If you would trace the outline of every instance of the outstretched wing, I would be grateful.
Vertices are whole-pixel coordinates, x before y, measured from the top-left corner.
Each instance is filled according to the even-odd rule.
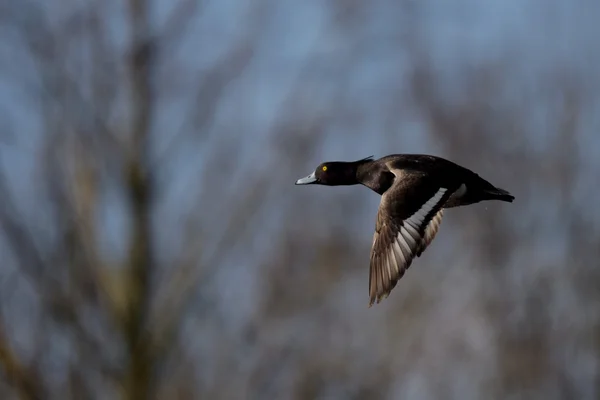
[[[436,235],[443,216],[443,206],[454,190],[450,188],[440,186],[438,182],[422,174],[403,171],[393,171],[396,175],[395,182],[382,197],[378,213],[370,260],[370,274],[369,283],[370,305],[388,296],[391,291],[411,264],[414,258],[420,256]]]

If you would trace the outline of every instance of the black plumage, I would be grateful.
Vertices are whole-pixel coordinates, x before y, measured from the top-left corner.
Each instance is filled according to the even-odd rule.
[[[295,182],[297,185],[318,184],[331,186],[363,184],[382,196],[378,212],[370,259],[369,291],[370,305],[387,297],[416,257],[420,256],[434,238],[439,228],[444,209],[454,207],[467,205],[487,200],[497,200],[511,202],[515,199],[510,193],[493,185],[468,169],[442,158],[430,155],[408,154],[395,154],[375,160],[371,157],[352,162],[327,162],[320,164],[312,174]]]

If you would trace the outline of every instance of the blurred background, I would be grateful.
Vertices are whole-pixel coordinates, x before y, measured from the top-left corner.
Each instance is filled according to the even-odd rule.
[[[600,399],[600,216],[598,212],[600,163],[600,2],[589,0],[457,0],[452,2],[429,0],[230,0],[78,1],[2,0],[0,8],[0,398],[6,399]],[[295,187],[294,182],[325,160],[350,160],[394,153],[427,153],[447,157],[516,195],[515,203],[488,202],[447,212],[436,240],[414,264],[386,301],[368,309],[368,264],[379,196],[363,187]]]

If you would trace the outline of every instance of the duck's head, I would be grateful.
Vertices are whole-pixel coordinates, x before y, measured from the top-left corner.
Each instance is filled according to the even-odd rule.
[[[295,184],[299,185],[318,184],[331,186],[342,185],[353,185],[358,183],[356,174],[358,166],[372,160],[372,156],[367,158],[352,162],[341,162],[337,161],[321,163],[315,170],[314,172],[307,176],[296,181]]]

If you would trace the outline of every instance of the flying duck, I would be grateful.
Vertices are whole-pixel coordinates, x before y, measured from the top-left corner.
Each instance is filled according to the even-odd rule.
[[[473,172],[448,160],[436,156],[415,154],[394,154],[374,160],[372,156],[353,162],[325,162],[319,165],[313,173],[296,181],[295,185],[321,184],[329,186],[362,184],[381,195],[370,258],[369,291],[370,300],[369,307],[387,297],[416,257],[420,256],[435,237],[441,222],[444,208],[448,208],[467,205],[489,200],[513,202],[514,196],[505,190],[496,187]]]

